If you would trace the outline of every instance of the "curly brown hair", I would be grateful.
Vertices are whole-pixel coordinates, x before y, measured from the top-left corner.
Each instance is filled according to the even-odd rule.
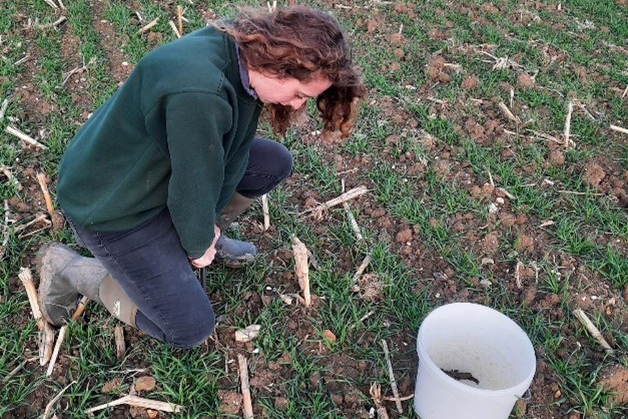
[[[366,90],[357,71],[353,66],[346,38],[338,23],[330,14],[304,6],[280,7],[271,12],[260,9],[241,9],[240,14],[232,21],[218,27],[233,37],[239,46],[241,57],[247,68],[281,78],[290,77],[304,82],[322,76],[332,82],[332,86],[317,97],[317,107],[320,112],[326,131],[340,131],[343,139],[348,136],[353,125],[357,108],[357,99],[364,97]],[[300,111],[278,104],[269,104],[268,108],[271,124],[276,134],[283,135]]]

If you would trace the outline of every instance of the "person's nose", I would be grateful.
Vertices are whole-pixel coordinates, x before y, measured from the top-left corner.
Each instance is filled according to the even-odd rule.
[[[296,98],[298,99],[294,99],[288,103],[294,110],[298,109],[306,102],[307,98]]]

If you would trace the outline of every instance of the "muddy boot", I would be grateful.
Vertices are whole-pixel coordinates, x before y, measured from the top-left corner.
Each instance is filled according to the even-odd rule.
[[[237,192],[235,192],[230,202],[223,211],[216,224],[221,229],[221,235],[216,244],[216,255],[215,259],[229,267],[238,268],[253,261],[257,253],[257,250],[254,244],[229,238],[224,233],[231,223],[254,202],[254,199],[247,198]]]
[[[107,271],[97,259],[84,257],[68,247],[60,243],[48,243],[39,250],[36,258],[37,268],[40,278],[38,297],[42,316],[50,323],[55,326],[60,326],[67,322],[76,308],[80,294],[91,300],[106,307],[110,313],[122,321],[135,327],[135,316],[137,308]]]

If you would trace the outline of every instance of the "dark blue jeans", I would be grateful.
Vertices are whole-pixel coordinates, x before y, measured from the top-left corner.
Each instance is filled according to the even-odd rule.
[[[196,278],[171,220],[167,209],[145,224],[131,230],[116,232],[99,232],[86,230],[72,223],[80,245],[86,247],[107,269],[138,308],[136,319],[136,327],[151,336],[178,348],[191,348],[205,341],[215,328],[215,317],[210,301]],[[236,190],[243,195],[252,198],[265,194],[287,177],[292,170],[292,156],[283,145],[269,140],[256,138],[252,145],[247,169]]]

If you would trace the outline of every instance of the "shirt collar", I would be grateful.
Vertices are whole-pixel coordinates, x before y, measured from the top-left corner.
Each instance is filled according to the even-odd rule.
[[[258,100],[258,97],[254,90],[250,85],[250,82],[247,69],[245,67],[240,56],[240,48],[238,44],[236,44],[236,53],[238,61],[239,71],[241,81],[244,88],[246,92],[254,98]]]

